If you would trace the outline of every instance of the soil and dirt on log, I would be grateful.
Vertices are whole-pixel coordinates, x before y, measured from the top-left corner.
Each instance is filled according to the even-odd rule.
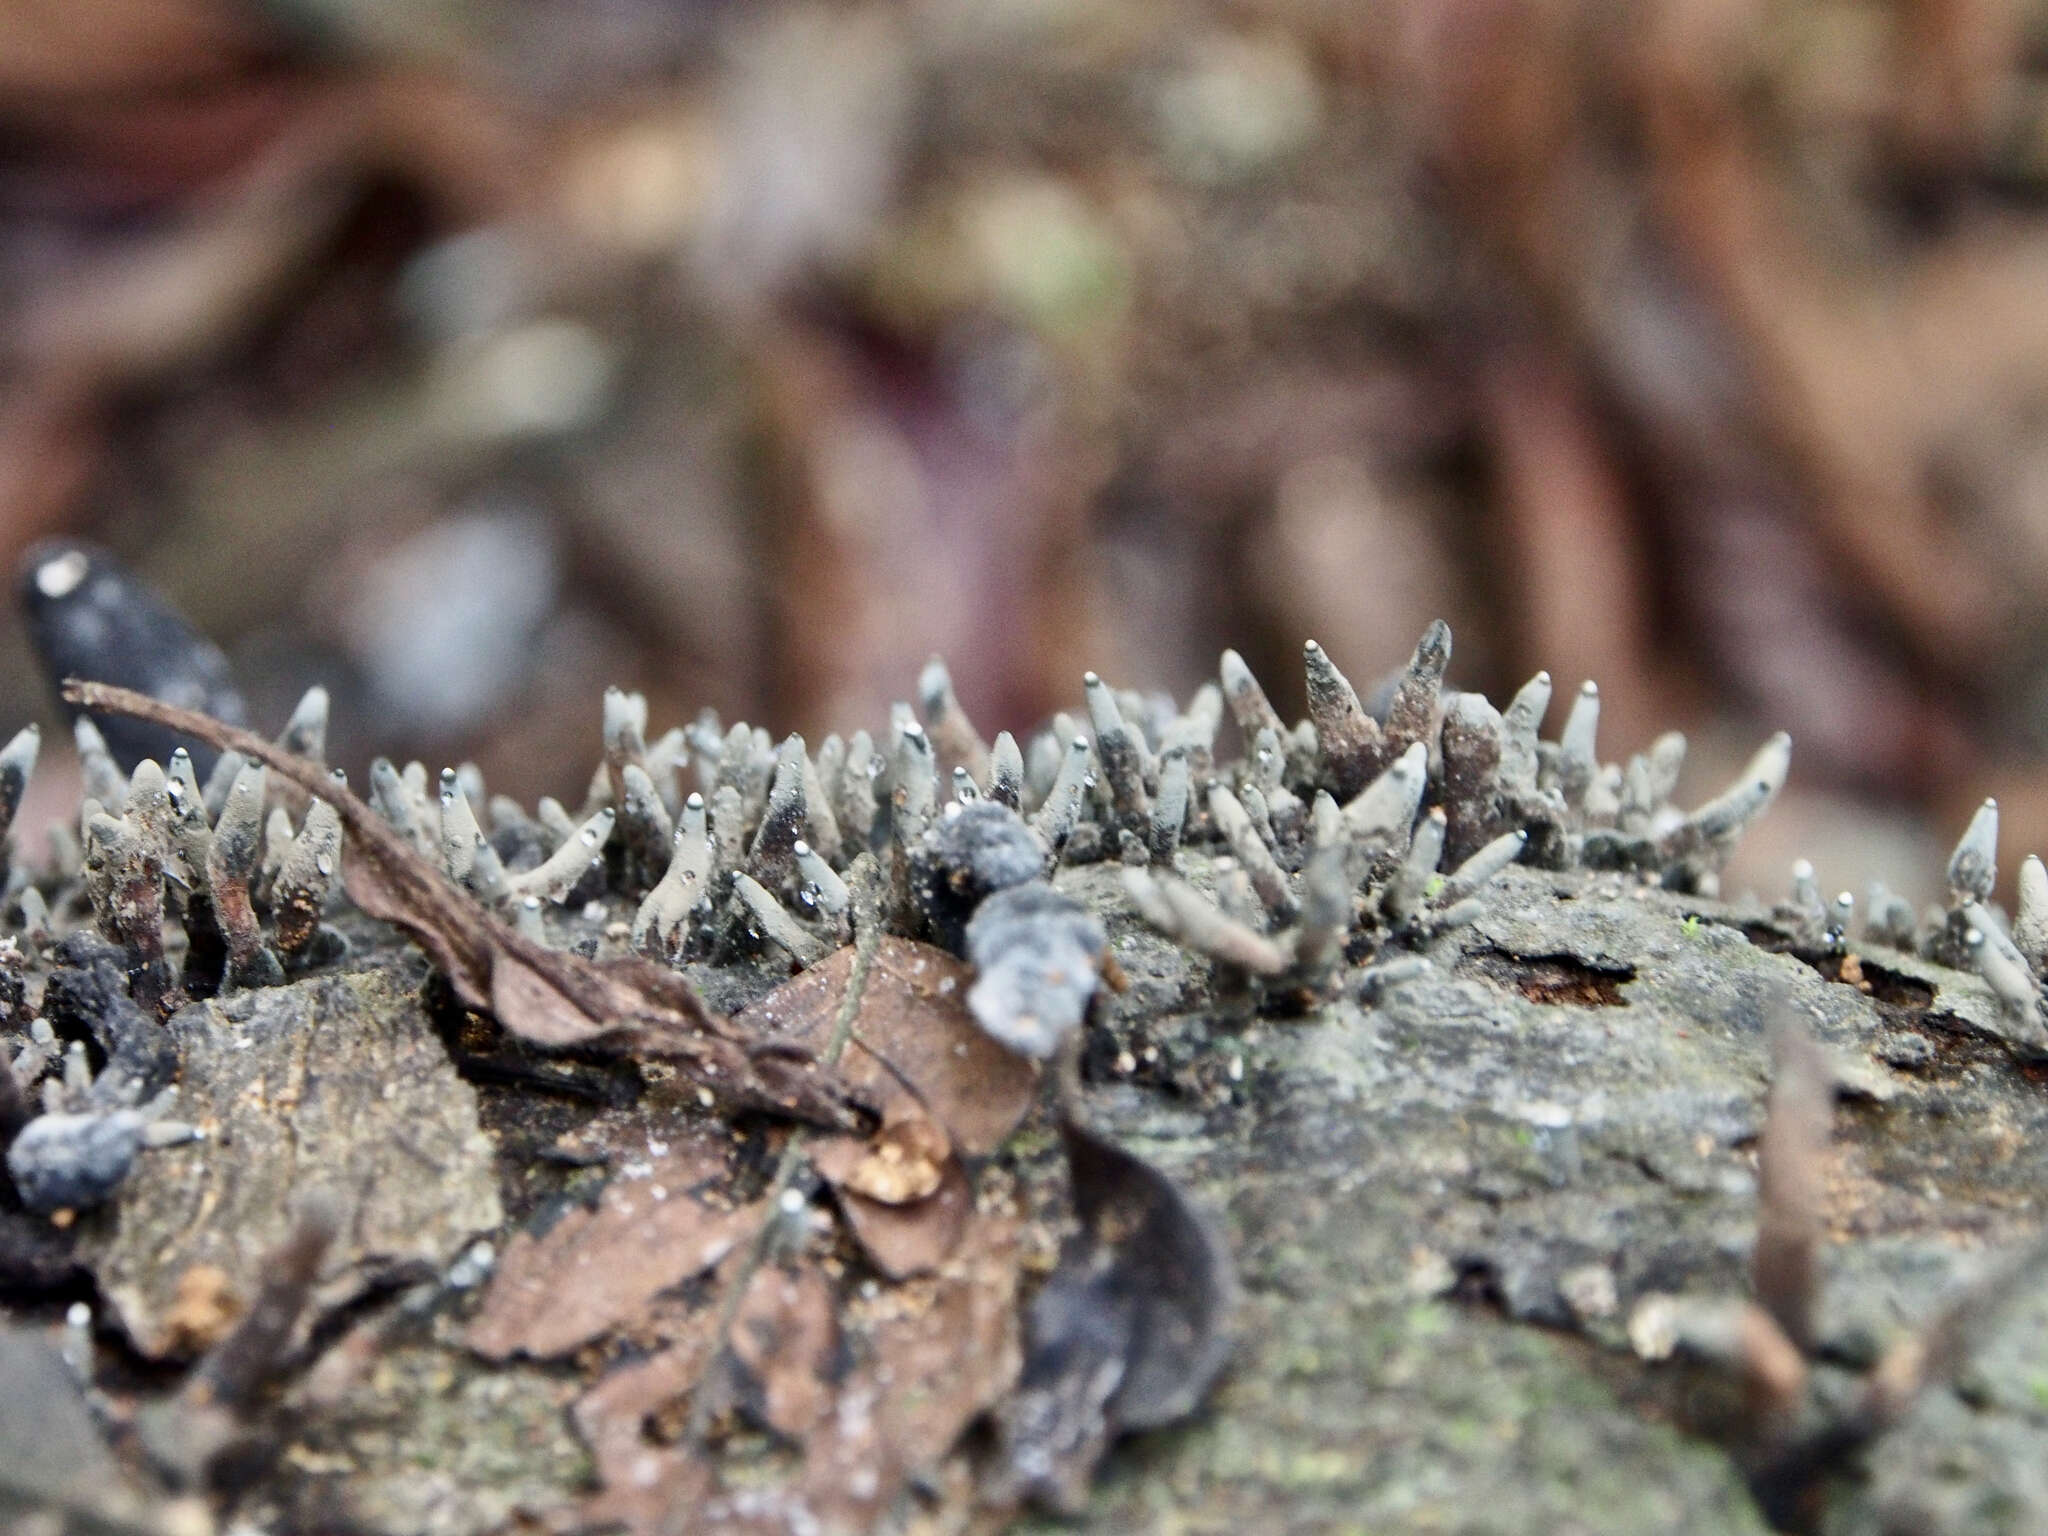
[[[1782,783],[1789,744],[1774,738],[1728,791],[1689,812],[1672,804],[1684,742],[1602,765],[1596,689],[1579,692],[1556,742],[1538,738],[1552,686],[1540,675],[1504,710],[1442,687],[1451,636],[1436,625],[1371,712],[1326,654],[1306,652],[1312,720],[1288,727],[1236,655],[1186,708],[1086,679],[1086,710],[1025,743],[980,738],[937,664],[884,732],[809,746],[707,716],[650,741],[643,700],[605,698],[602,761],[579,808],[493,799],[473,771],[376,764],[363,800],[323,766],[324,698],[309,698],[276,744],[108,687],[78,686],[88,802],[48,864],[10,848],[0,1016],[0,1524],[23,1531],[978,1531],[1070,1520],[1100,1530],[1981,1531],[2048,1522],[2048,1287],[2034,1284],[2048,1148],[2047,873],[2028,860],[2012,920],[1992,908],[1997,812],[1980,813],[1950,863],[1951,902],[1922,920],[1882,891],[1826,902],[1806,868],[1775,907],[1719,898],[1719,861]],[[167,762],[119,760],[98,722],[141,716]],[[0,805],[11,816],[35,757],[31,734],[0,753]]]

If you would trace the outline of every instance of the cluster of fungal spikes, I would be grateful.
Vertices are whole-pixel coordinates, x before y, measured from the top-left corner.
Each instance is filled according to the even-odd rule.
[[[1239,972],[1314,989],[1339,957],[1383,957],[1366,981],[1399,973],[1411,963],[1400,955],[1476,914],[1475,893],[1511,862],[1627,871],[1681,890],[1710,893],[1734,840],[1772,801],[1789,768],[1789,737],[1772,737],[1727,792],[1688,814],[1672,803],[1686,742],[1673,732],[1624,764],[1602,764],[1596,755],[1599,691],[1590,681],[1578,693],[1555,743],[1539,736],[1553,691],[1548,673],[1538,673],[1501,712],[1480,696],[1442,687],[1452,638],[1442,622],[1431,625],[1376,716],[1319,645],[1305,647],[1309,718],[1288,729],[1238,654],[1223,655],[1220,691],[1206,688],[1187,713],[1164,722],[1159,755],[1121,754],[1129,784],[1112,798],[1111,813],[1133,805],[1155,779],[1172,824],[1153,833],[1124,879],[1133,904],[1153,926]],[[1167,870],[1183,839],[1222,845],[1213,893],[1200,892]],[[1241,762],[1219,768],[1212,749],[1218,711],[1211,701],[1226,702],[1251,750]]]
[[[25,943],[49,946],[54,970],[40,1018],[18,1020],[25,1039],[0,1075],[0,1134],[13,1184],[29,1209],[49,1211],[95,1205],[113,1193],[141,1150],[190,1138],[191,1129],[165,1119],[178,1060],[161,1021],[188,999],[230,988],[282,982],[290,972],[337,958],[346,945],[320,921],[340,870],[341,826],[330,804],[315,798],[295,809],[258,764],[223,753],[201,786],[187,750],[174,750],[166,767],[147,757],[124,774],[92,720],[80,719],[76,731],[84,788],[76,838],[56,836],[53,866],[36,877],[10,859],[5,894]],[[39,738],[30,726],[0,752],[0,809],[9,825],[34,762]],[[324,750],[327,696],[316,687],[296,709],[283,739],[316,760]],[[96,927],[55,940],[71,915],[49,907],[81,893]],[[86,1042],[94,1042],[108,1063],[96,1078],[87,1070]]]
[[[940,660],[919,677],[919,710],[897,705],[885,736],[827,737],[818,748],[708,715],[648,743],[644,700],[614,691],[605,700],[604,753],[579,819],[544,801],[537,823],[494,802],[490,837],[463,828],[458,843],[512,843],[557,899],[595,866],[589,856],[612,829],[603,881],[639,905],[630,928],[634,947],[672,962],[765,945],[807,965],[846,939],[846,866],[865,849],[893,869],[893,925],[965,953],[985,970],[978,1011],[994,1034],[1041,1051],[1080,1018],[1103,952],[1100,925],[1045,883],[1057,865],[1119,860],[1133,906],[1162,931],[1244,974],[1313,992],[1343,956],[1409,965],[1403,954],[1476,912],[1475,893],[1510,862],[1623,870],[1684,890],[1711,892],[1728,849],[1779,790],[1789,763],[1789,739],[1774,736],[1727,792],[1689,813],[1671,803],[1686,744],[1672,733],[1623,765],[1597,759],[1598,689],[1583,687],[1554,742],[1540,737],[1552,683],[1539,673],[1502,712],[1477,695],[1445,690],[1451,632],[1431,625],[1376,715],[1318,645],[1306,647],[1309,718],[1289,728],[1236,652],[1182,710],[1166,699],[1117,691],[1093,672],[1084,677],[1085,719],[1061,713],[1023,747],[1007,732],[988,742],[963,708]],[[1190,844],[1217,850],[1212,890],[1181,879],[1178,852]],[[1238,762],[1219,761],[1216,741],[1227,712],[1248,748]],[[506,891],[495,867],[462,875],[481,895]],[[423,827],[432,808],[417,804],[392,818]],[[552,853],[525,833],[534,826],[557,842]]]
[[[2010,918],[1992,897],[1997,877],[1998,805],[1989,798],[1977,809],[1946,864],[1948,899],[1916,918],[1912,905],[1874,881],[1867,890],[1860,942],[1922,956],[1953,968],[1973,970],[1983,977],[2026,1045],[2048,1050],[2048,909],[2048,868],[2038,856],[2028,856],[2019,870],[2017,911]],[[1854,898],[1845,890],[1828,906],[1822,904],[1811,866],[1802,862],[1794,868],[1791,896],[1775,910],[1800,937],[1838,948],[1844,941],[1854,916]]]
[[[331,804],[272,784],[266,768],[231,752],[218,755],[202,787],[187,749],[174,749],[165,767],[146,757],[124,776],[91,718],[80,718],[75,728],[85,787],[79,822],[82,884],[102,933],[124,948],[138,1003],[163,1017],[190,996],[208,996],[222,987],[276,984],[290,972],[336,957],[342,941],[320,921],[340,871],[341,825]],[[291,751],[319,762],[324,757],[328,695],[319,687],[308,690],[277,740]],[[165,935],[166,915],[176,918],[185,938],[182,973],[172,974]]]
[[[602,754],[578,809],[544,798],[533,812],[488,791],[477,769],[372,764],[368,800],[414,850],[530,939],[586,949],[619,944],[669,965],[765,952],[808,966],[848,939],[851,865],[865,855],[881,864],[889,927],[955,950],[978,968],[969,1004],[982,1027],[1017,1051],[1048,1058],[1083,1019],[1106,961],[1102,923],[1051,881],[1059,866],[1117,860],[1131,904],[1147,921],[1236,974],[1297,1002],[1325,988],[1340,959],[1367,963],[1365,986],[1412,970],[1427,939],[1472,917],[1478,890],[1510,862],[1626,870],[1682,889],[1712,891],[1721,858],[1783,783],[1790,745],[1773,737],[1731,790],[1689,814],[1670,803],[1685,744],[1673,734],[1623,765],[1597,759],[1598,690],[1585,685],[1554,742],[1539,736],[1552,684],[1540,673],[1500,712],[1478,695],[1445,690],[1451,632],[1435,623],[1373,711],[1318,645],[1305,648],[1309,718],[1288,727],[1236,652],[1184,707],[1084,677],[1085,716],[1060,714],[1027,742],[979,734],[937,659],[919,677],[919,707],[896,705],[884,734],[829,735],[817,746],[707,714],[649,740],[645,698],[613,688],[603,699]],[[122,772],[89,717],[76,726],[86,785],[78,852],[46,882],[53,893],[79,872],[100,931],[118,945],[140,1007],[162,1018],[188,996],[277,982],[337,952],[342,941],[320,919],[338,872],[343,828],[335,810],[233,752],[222,753],[202,786],[185,751]],[[328,698],[313,689],[276,739],[315,762],[324,755]],[[0,814],[17,804],[36,749],[32,731],[0,753]],[[26,932],[51,928],[36,885],[9,877]],[[1246,749],[1226,762],[1216,744],[1228,714]],[[1193,866],[1180,854],[1196,846],[1216,855]],[[622,902],[632,914],[622,929],[606,921]]]
[[[1912,905],[1877,881],[1867,887],[1857,941],[1863,948],[1888,948],[1980,974],[2015,1025],[2022,1044],[2048,1050],[2048,868],[2038,856],[2028,856],[2019,870],[2017,911],[2010,919],[1993,897],[1997,877],[1998,805],[1989,798],[1977,809],[1946,864],[1948,900],[1916,915]],[[1812,864],[1802,859],[1794,864],[1788,896],[1773,907],[1773,917],[1800,943],[1817,950],[1842,952],[1856,926],[1856,900],[1847,890],[1825,901]]]

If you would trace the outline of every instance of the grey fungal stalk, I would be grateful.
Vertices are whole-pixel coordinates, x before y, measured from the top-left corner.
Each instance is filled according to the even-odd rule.
[[[311,800],[305,818],[283,861],[272,887],[273,932],[278,953],[290,960],[304,955],[311,949],[320,930],[320,920],[339,873],[343,827],[333,806],[324,799]]]

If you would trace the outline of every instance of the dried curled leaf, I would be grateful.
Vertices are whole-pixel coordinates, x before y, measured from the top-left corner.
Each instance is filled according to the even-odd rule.
[[[470,1324],[465,1341],[477,1353],[499,1361],[520,1354],[543,1359],[561,1357],[613,1330],[635,1324],[658,1294],[716,1265],[767,1218],[759,1203],[726,1209],[699,1201],[689,1191],[724,1172],[723,1152],[709,1136],[638,1164],[606,1186],[594,1208],[572,1209],[539,1237],[521,1231],[508,1242],[481,1309]]]
[[[850,1302],[840,1323],[860,1364],[839,1386],[840,1411],[832,1414],[809,1439],[801,1485],[802,1505],[828,1530],[873,1530],[911,1477],[928,1475],[974,1420],[998,1403],[1016,1382],[1019,1365],[1016,1294],[1018,1262],[1015,1227],[1005,1219],[973,1214],[953,1256],[934,1276],[907,1281],[871,1301]],[[844,1411],[845,1405],[865,1405],[866,1411]]]
[[[731,1334],[731,1352],[739,1367],[743,1404],[750,1416],[793,1441],[805,1440],[831,1409],[834,1396],[831,1379],[840,1342],[833,1295],[822,1274],[814,1268],[782,1269],[769,1266],[756,1273],[739,1308]]]
[[[880,1107],[886,1124],[906,1117],[898,1102],[908,1097],[945,1132],[962,1156],[985,1157],[999,1147],[1030,1109],[1037,1070],[983,1034],[967,1014],[966,999],[972,972],[958,960],[933,946],[888,936],[880,941],[848,1047],[837,1072],[850,1091]],[[734,1017],[737,1029],[775,1034],[812,1053],[824,1049],[855,961],[850,945],[794,978]]]
[[[934,1272],[953,1256],[963,1237],[974,1208],[973,1189],[957,1157],[949,1158],[939,1169],[939,1182],[930,1194],[910,1204],[889,1204],[845,1187],[836,1187],[840,1208],[857,1241],[877,1269],[893,1281]]]
[[[619,1527],[640,1536],[661,1532],[671,1508],[696,1507],[710,1490],[713,1479],[712,1465],[691,1446],[656,1443],[648,1431],[656,1415],[684,1400],[702,1376],[709,1355],[708,1328],[649,1357],[615,1369],[574,1403],[571,1420],[591,1453],[603,1490],[582,1504],[578,1514],[585,1529]]]

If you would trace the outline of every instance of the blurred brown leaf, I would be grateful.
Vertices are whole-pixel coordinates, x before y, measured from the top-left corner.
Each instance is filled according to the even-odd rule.
[[[985,1157],[1005,1140],[1030,1108],[1036,1084],[1036,1065],[1005,1050],[974,1025],[964,1003],[973,972],[963,962],[935,947],[891,936],[881,940],[839,1075],[858,1095],[880,1106],[885,1124],[928,1115],[965,1157]],[[777,1035],[806,1050],[821,1050],[826,1043],[853,964],[853,949],[847,946],[734,1017],[740,1030]]]
[[[768,1214],[760,1203],[725,1206],[709,1203],[692,1191],[723,1180],[727,1167],[724,1137],[709,1129],[613,1176],[591,1208],[571,1208],[540,1236],[520,1231],[507,1243],[481,1307],[464,1334],[469,1348],[498,1361],[520,1354],[539,1359],[561,1358],[610,1332],[633,1328],[659,1294],[713,1267],[760,1226]]]

